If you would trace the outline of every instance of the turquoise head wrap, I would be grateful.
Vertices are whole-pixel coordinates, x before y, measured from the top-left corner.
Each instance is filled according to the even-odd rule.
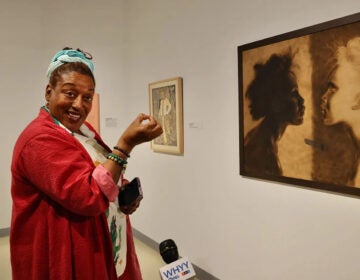
[[[94,66],[92,62],[87,58],[83,52],[76,50],[71,49],[69,50],[64,50],[60,51],[57,53],[55,55],[52,59],[47,71],[47,76],[49,79],[51,75],[54,70],[60,66],[66,63],[77,62],[81,62],[87,65],[93,74],[94,70]]]

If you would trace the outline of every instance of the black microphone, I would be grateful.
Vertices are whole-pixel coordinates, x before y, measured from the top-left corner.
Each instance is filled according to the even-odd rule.
[[[183,257],[179,258],[178,249],[173,239],[166,239],[159,244],[159,248],[160,254],[167,265],[160,268],[160,274],[163,280],[170,280],[195,279],[195,271],[191,263],[187,257]]]
[[[165,263],[169,264],[179,259],[179,255],[177,247],[175,243],[172,239],[168,239],[163,241],[159,244],[159,248],[160,254],[165,262]]]

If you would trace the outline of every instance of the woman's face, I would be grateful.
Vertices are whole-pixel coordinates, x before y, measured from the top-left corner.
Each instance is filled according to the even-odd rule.
[[[334,96],[338,90],[337,82],[335,80],[337,79],[333,79],[328,85],[326,92],[323,95],[321,99],[321,111],[324,125],[332,125],[338,122],[334,119],[332,111],[332,100]]]
[[[93,97],[95,89],[94,83],[91,77],[75,72],[66,73],[64,72],[54,88],[50,85],[47,85],[45,98],[48,103],[47,106],[53,116],[72,132],[78,132],[81,125],[83,124],[91,110]]]
[[[298,90],[297,82],[294,74],[290,73],[288,77],[287,76],[283,82],[282,80],[282,85],[279,90],[278,99],[273,101],[274,102],[273,106],[276,108],[277,106],[277,112],[284,123],[286,123],[294,125],[298,125],[303,123],[303,119],[305,110],[304,101]]]
[[[327,91],[322,97],[321,104],[321,109],[324,125],[332,125],[344,121],[352,125],[354,121],[358,122],[360,113],[359,114],[360,88],[359,84],[360,78],[360,72],[352,63],[345,60],[339,60],[339,65],[332,80],[329,84]]]

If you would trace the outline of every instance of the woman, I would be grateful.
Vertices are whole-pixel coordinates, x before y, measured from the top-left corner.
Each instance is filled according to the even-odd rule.
[[[323,121],[325,125],[333,125],[341,122],[345,122],[351,125],[356,135],[359,137],[360,133],[360,128],[359,123],[360,119],[360,115],[358,111],[360,108],[360,50],[360,37],[355,37],[347,42],[346,46],[339,47],[336,53],[337,64],[330,76],[330,80],[326,91],[322,97],[321,109],[322,111]]]
[[[249,173],[261,172],[262,174],[280,176],[282,175],[282,169],[278,157],[278,152],[277,143],[285,131],[287,125],[299,125],[303,122],[304,110],[304,100],[299,93],[295,74],[291,71],[292,63],[292,58],[289,53],[283,55],[273,54],[265,64],[255,64],[255,77],[247,89],[246,96],[249,100],[249,106],[251,115],[254,120],[261,120],[257,126],[248,132],[245,138],[245,168]]]
[[[152,116],[140,114],[121,135],[113,150],[109,149],[90,125],[84,121],[91,109],[95,86],[91,56],[79,50],[65,48],[54,56],[48,68],[49,81],[45,91],[46,106],[42,107],[38,116],[25,129],[20,135],[14,148],[13,159],[11,167],[13,208],[10,238],[11,260],[14,280],[21,279],[87,279],[117,279],[121,273],[120,279],[142,279],[136,255],[128,216],[121,217],[120,211],[112,215],[123,220],[121,225],[126,227],[124,243],[120,246],[126,249],[125,255],[126,268],[116,269],[114,261],[113,245],[111,241],[106,215],[110,202],[114,207],[119,191],[117,184],[126,167],[127,161],[133,148],[139,144],[153,139],[162,133],[161,127]],[[131,214],[138,207],[137,203],[121,209],[126,214]]]
[[[348,135],[349,143],[346,147],[350,154],[346,160],[352,163],[345,171],[350,174],[344,184],[351,186],[360,187],[360,168],[359,164],[360,158],[360,146],[359,142],[360,136],[360,72],[360,37],[354,37],[347,42],[345,46],[340,46],[335,53],[336,60],[336,64],[330,74],[326,91],[321,97],[321,108],[322,118],[324,125],[332,127],[339,125],[350,129],[344,129],[343,135]],[[339,160],[339,156],[335,154],[336,158],[335,162],[339,162],[343,165],[343,160]],[[336,144],[336,139],[332,136],[331,142]],[[341,172],[342,168],[337,168],[336,173]],[[346,155],[343,151],[342,156]]]

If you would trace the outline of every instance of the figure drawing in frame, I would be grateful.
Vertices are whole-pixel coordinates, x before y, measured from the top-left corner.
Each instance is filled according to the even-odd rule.
[[[149,95],[150,113],[162,126],[163,130],[163,134],[159,137],[151,141],[151,148],[153,151],[177,155],[183,155],[183,132],[182,99],[182,79],[180,76],[175,78],[169,79],[151,83],[149,85]]]
[[[177,146],[177,139],[176,104],[175,85],[166,86],[152,89],[152,99],[153,113],[155,118],[161,123],[163,130],[163,134],[159,137],[153,140],[155,144],[162,145]]]

